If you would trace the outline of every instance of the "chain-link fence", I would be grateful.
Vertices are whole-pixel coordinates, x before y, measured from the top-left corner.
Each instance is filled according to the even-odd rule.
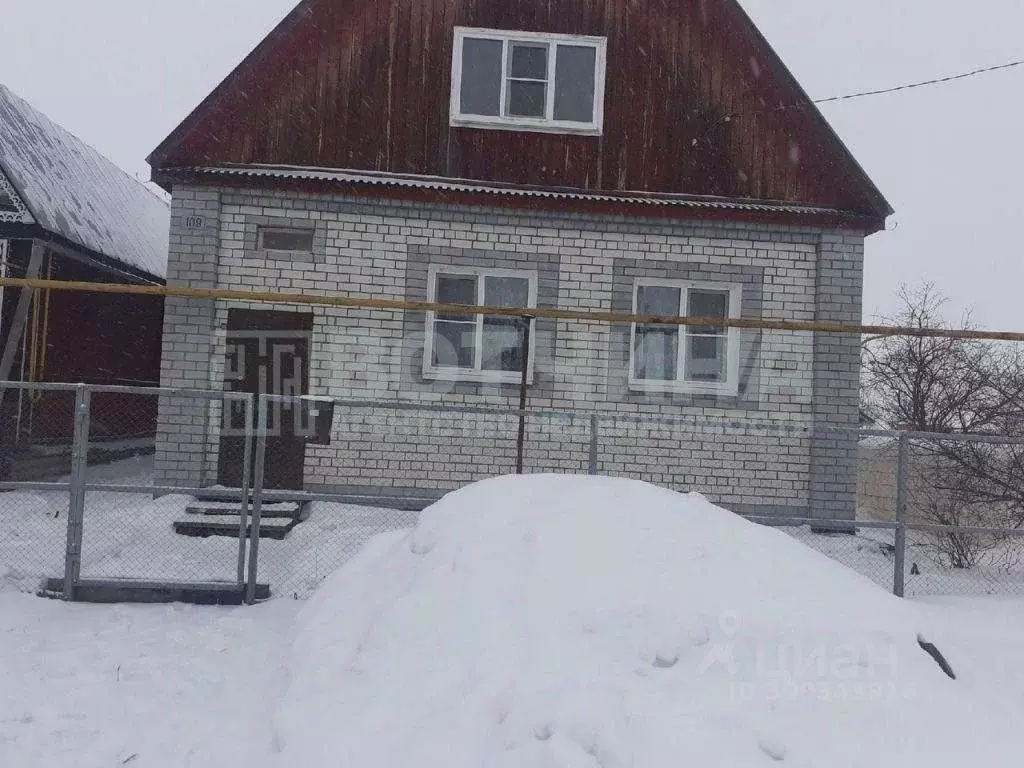
[[[18,402],[12,393],[27,393],[24,402],[33,404],[31,424],[22,416],[22,428],[4,429],[2,476],[0,480],[0,575],[21,585],[74,596],[80,587],[118,589],[178,586],[195,591],[232,589],[240,598],[244,583],[244,560],[248,543],[247,491],[252,443],[252,396],[229,393],[111,386],[0,383],[6,394],[3,412],[9,417]],[[236,488],[223,488],[205,453],[199,449],[184,459],[180,454],[159,474],[155,469],[160,438],[191,435],[199,446],[213,440],[225,443],[225,456],[238,456],[238,476],[246,480]],[[231,417],[241,412],[241,427],[232,431]]]
[[[266,396],[268,414],[288,402],[296,433],[307,435],[302,461],[305,492],[288,497],[303,500],[308,517],[286,540],[263,542],[257,563],[260,576],[292,593],[302,593],[358,551],[372,535],[414,524],[417,510],[447,492],[478,479],[518,471],[596,474],[631,477],[684,491],[694,490],[755,522],[779,527],[806,545],[855,570],[886,589],[910,596],[941,594],[1024,594],[1017,522],[1005,503],[979,518],[987,504],[978,501],[973,519],[926,517],[916,508],[926,490],[932,494],[954,475],[934,476],[941,444],[1013,446],[1014,439],[841,429],[743,415],[732,419],[620,415],[442,405],[437,403],[356,401]],[[983,542],[1001,542],[970,563],[950,558],[951,546],[978,538]],[[845,446],[846,457],[824,471],[814,469],[814,456],[824,445]],[[827,489],[833,508],[819,509],[810,488],[824,478],[844,487],[841,495]],[[266,454],[256,472],[283,458],[257,438],[257,455]],[[267,415],[269,441],[277,434]],[[846,505],[834,506],[838,494]]]
[[[611,475],[636,478],[682,491],[694,491],[755,522],[774,526],[888,589],[905,595],[1024,594],[1024,505],[1013,495],[1024,457],[1021,439],[837,429],[743,413],[727,418],[688,418],[390,401],[386,402],[181,390],[46,384],[6,384],[0,492],[0,577],[34,588],[45,577],[51,589],[75,596],[82,586],[133,584],[233,589],[236,595],[305,595],[376,535],[414,526],[420,510],[449,491],[479,479],[521,471]]]
[[[1021,594],[1024,590],[1024,441],[1000,436],[941,435],[906,433],[897,440],[898,465],[903,465],[903,519],[906,524],[905,580],[908,594]]]
[[[87,463],[84,472],[79,578],[89,582],[127,580],[165,584],[242,584],[248,505],[242,503],[242,484],[233,491],[223,486],[222,477],[206,455],[211,446],[219,448],[222,442],[232,464],[237,460],[239,479],[248,471],[244,459],[246,447],[252,445],[251,430],[245,429],[246,413],[251,413],[251,397],[217,392],[107,387],[90,390]],[[187,436],[205,450],[178,456],[172,467],[164,463],[161,472],[156,472],[158,446],[172,433],[179,440]]]
[[[58,577],[64,575],[72,489],[71,478],[73,463],[72,449],[75,420],[76,391],[74,387],[56,384],[0,383],[0,584],[5,578],[20,586],[35,588],[43,576]]]

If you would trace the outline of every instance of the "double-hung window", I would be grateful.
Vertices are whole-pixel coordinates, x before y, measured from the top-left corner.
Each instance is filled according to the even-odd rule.
[[[429,378],[515,383],[521,381],[524,321],[517,317],[429,312],[427,318],[424,364],[424,377]],[[432,267],[428,274],[429,300],[434,303],[494,307],[529,308],[536,306],[537,272],[497,269],[485,269],[450,267]],[[533,353],[529,361],[529,373],[532,378]]]
[[[637,390],[735,395],[738,391],[739,331],[722,325],[699,325],[689,326],[633,323],[631,343],[630,387]],[[739,284],[710,284],[679,281],[639,279],[634,285],[633,311],[635,315],[665,317],[693,317],[723,320],[740,317],[742,289]]]
[[[606,38],[478,29],[456,27],[454,42],[451,103],[451,123],[455,125],[593,134],[600,134],[603,120]]]

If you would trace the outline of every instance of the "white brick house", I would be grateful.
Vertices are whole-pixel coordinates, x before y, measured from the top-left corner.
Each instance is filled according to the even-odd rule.
[[[746,58],[760,75],[723,56],[711,33],[693,37],[687,57],[656,41],[652,49],[621,23],[574,16],[575,2],[538,3],[515,24],[481,3],[460,2],[454,18],[436,18],[422,30],[400,22],[419,5],[411,0],[392,7],[396,25],[358,25],[325,2],[304,1],[151,157],[155,179],[173,192],[169,283],[197,287],[646,314],[856,322],[860,320],[864,237],[884,226],[889,207],[733,0],[710,4],[723,23],[742,26]],[[857,441],[822,429],[858,426],[858,337],[803,333],[622,325],[538,319],[531,340],[529,407],[585,416],[535,418],[529,428],[527,471],[585,471],[591,413],[616,419],[602,421],[599,469],[707,494],[741,512],[850,518],[856,494]],[[285,389],[343,400],[516,406],[521,365],[520,333],[509,321],[411,312],[170,299],[165,314],[163,385],[178,387],[255,389],[238,369],[244,346],[260,334],[299,334],[305,346]],[[515,456],[515,419],[337,407],[330,446],[304,445],[286,486],[400,497],[430,497],[478,478],[509,471]],[[226,481],[219,417],[183,403],[163,411],[156,466],[162,482],[188,487]],[[784,99],[802,105],[782,118],[725,121],[760,89],[765,104]],[[695,22],[681,6],[664,28],[686,30]],[[634,64],[640,50],[654,50],[645,68]],[[718,71],[717,84],[702,75],[701,63]]]

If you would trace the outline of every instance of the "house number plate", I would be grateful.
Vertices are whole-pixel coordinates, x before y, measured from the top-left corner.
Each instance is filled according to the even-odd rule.
[[[201,216],[187,216],[184,221],[186,229],[202,229],[205,225],[205,219]]]

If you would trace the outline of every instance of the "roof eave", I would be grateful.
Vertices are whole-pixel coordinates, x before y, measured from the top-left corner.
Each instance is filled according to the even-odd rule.
[[[277,39],[287,34],[297,23],[300,17],[309,12],[309,8],[316,0],[303,0],[280,21],[261,41],[252,52],[243,59],[186,117],[147,157],[146,161],[154,170],[165,162],[168,155],[184,141],[195,128],[202,114],[211,106],[217,103],[225,92],[231,87],[235,80],[243,75],[271,52]]]
[[[166,285],[165,278],[126,264],[120,260],[90,249],[64,236],[46,229],[38,224],[24,224],[0,223],[0,239],[21,240],[34,240],[50,246],[54,250],[71,259],[97,268],[124,281],[133,283]]]
[[[369,179],[360,181],[317,176],[312,172],[291,176],[262,173],[265,169],[237,165],[229,169],[173,168],[153,169],[154,180],[170,190],[175,184],[193,184],[231,188],[269,188],[378,198],[540,210],[553,210],[654,218],[726,220],[860,231],[866,236],[885,228],[885,218],[867,214],[764,201],[676,196],[629,195],[581,190],[541,189],[473,183],[460,179],[432,179],[433,184],[396,184],[393,177],[367,173]],[[346,174],[342,171],[325,173]]]
[[[881,218],[881,224],[875,232],[885,228],[885,219],[895,213],[894,209],[840,136],[781,58],[775,48],[770,43],[738,0],[732,0],[732,4],[747,23],[758,41],[767,52],[775,68],[789,80],[794,90],[806,100],[808,112],[830,136],[841,150],[852,170],[860,179],[874,207],[873,214]]]

